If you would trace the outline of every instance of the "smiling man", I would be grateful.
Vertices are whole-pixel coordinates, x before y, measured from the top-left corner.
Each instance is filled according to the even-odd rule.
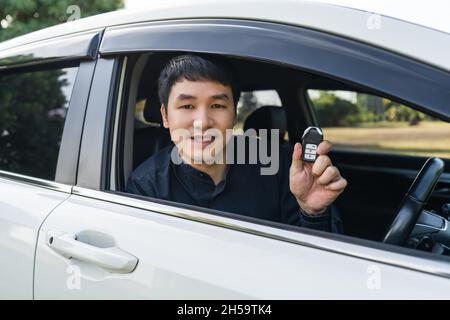
[[[145,196],[209,208],[267,220],[328,231],[335,230],[332,226],[329,206],[345,188],[347,183],[327,155],[331,148],[331,144],[325,141],[320,144],[317,151],[318,157],[314,164],[301,161],[301,145],[296,143],[293,151],[282,149],[279,156],[279,171],[272,175],[261,175],[261,164],[238,164],[227,161],[226,153],[231,137],[227,132],[232,129],[236,118],[236,109],[239,92],[232,69],[227,60],[214,56],[189,54],[176,57],[170,60],[163,69],[158,80],[158,86],[164,127],[169,129],[173,144],[163,149],[142,163],[130,176],[127,186],[127,192]]]

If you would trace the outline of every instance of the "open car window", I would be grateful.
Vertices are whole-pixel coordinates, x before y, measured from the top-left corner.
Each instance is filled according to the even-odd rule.
[[[285,95],[287,91],[285,87],[293,77],[301,78],[303,73],[292,69],[280,67],[273,64],[251,61],[244,61],[236,58],[231,60],[235,69],[239,71],[240,92],[234,124],[231,128],[234,137],[242,136],[247,139],[246,132],[256,131],[256,137],[251,133],[251,141],[261,141],[260,130],[266,130],[270,135],[271,130],[277,131],[279,140],[275,141],[277,150],[268,150],[268,154],[274,155],[282,151],[285,160],[290,163],[292,148],[293,144],[289,141],[290,132],[299,130],[288,125],[288,113],[299,120],[295,125],[302,125],[303,118],[301,114],[301,101]],[[127,69],[130,74],[124,78],[132,81],[123,87],[129,87],[129,92],[125,93],[129,100],[124,102],[127,110],[119,114],[125,124],[121,126],[123,131],[117,134],[124,137],[124,148],[118,146],[117,150],[131,150],[122,154],[124,160],[116,162],[124,166],[118,170],[123,178],[122,183],[118,182],[119,191],[126,191],[130,175],[146,161],[163,149],[173,145],[169,130],[163,126],[163,119],[160,111],[161,105],[158,95],[157,80],[165,61],[177,54],[175,53],[142,55],[129,58]],[[281,188],[289,189],[288,180],[289,165],[284,163],[277,163],[273,177],[273,191],[268,191],[270,196],[276,197]],[[247,198],[243,193],[241,203],[235,203],[237,208],[242,207],[250,208],[247,213],[241,210],[239,216],[253,218],[257,217],[259,211],[255,205],[259,202],[255,193],[255,199]],[[281,169],[286,180],[281,186],[277,180],[276,175]],[[273,211],[275,215],[279,215],[278,208],[284,204],[277,201],[276,207]],[[265,76],[261,78],[254,70],[260,69]],[[199,206],[198,210],[218,209]],[[262,218],[263,222],[270,223],[275,221]],[[175,201],[174,205],[184,205]]]
[[[335,149],[355,151],[364,151],[390,153],[403,155],[450,158],[450,124],[400,103],[376,95],[352,91],[334,90],[317,90],[311,89],[307,91],[308,97],[317,116],[319,126],[323,128],[328,140],[333,142]]]

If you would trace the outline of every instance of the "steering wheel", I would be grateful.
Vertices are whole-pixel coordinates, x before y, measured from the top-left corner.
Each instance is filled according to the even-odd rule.
[[[397,214],[386,234],[382,242],[397,245],[405,245],[407,240],[415,225],[423,208],[424,208],[444,169],[444,163],[442,159],[433,157],[427,160],[419,172],[405,196],[401,204]]]

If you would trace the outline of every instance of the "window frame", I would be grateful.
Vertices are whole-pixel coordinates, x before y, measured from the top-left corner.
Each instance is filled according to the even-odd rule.
[[[64,192],[70,193],[71,186],[76,184],[76,176],[78,164],[78,159],[87,98],[89,94],[91,81],[101,39],[104,29],[97,29],[87,32],[48,39],[5,49],[0,55],[0,73],[31,72],[37,70],[44,70],[71,66],[77,68],[77,72],[73,86],[63,130],[57,161],[54,180],[49,180],[0,170],[0,176],[12,180]]]
[[[51,63],[78,60],[94,60],[98,54],[99,46],[103,33],[103,28],[66,36],[57,37],[30,43],[24,45],[7,48],[0,53],[0,71],[33,66]]]
[[[399,102],[413,105],[419,110],[427,109],[432,116],[450,121],[450,114],[447,103],[450,99],[450,72],[426,64],[405,56],[353,40],[322,32],[300,27],[267,22],[230,19],[185,19],[169,21],[144,23],[106,28],[99,52],[102,57],[121,54],[155,51],[177,51],[208,52],[283,64],[314,74],[320,75],[368,90]],[[279,50],[263,50],[276,45]],[[182,30],[189,30],[189,38]],[[386,74],[392,75],[386,80]],[[241,43],[247,43],[244,48]],[[237,43],[234,39],[241,39]]]
[[[66,61],[62,63],[60,62],[46,64],[48,63],[24,67],[19,67],[0,71],[0,76],[3,72],[9,75],[14,75],[24,73],[43,72],[51,70],[62,70],[66,68],[76,68],[76,73],[71,90],[71,94],[68,101],[67,113],[64,121],[58,154],[55,165],[54,179],[52,180],[42,178],[20,173],[11,172],[7,170],[1,170],[3,176],[20,177],[20,181],[33,181],[34,178],[38,184],[42,184],[43,180],[47,186],[52,183],[71,185],[75,184],[76,171],[79,148],[79,144],[81,140],[81,132],[83,123],[84,111],[86,104],[83,104],[87,97],[89,91],[90,79],[92,75],[92,67],[96,63],[93,61]]]

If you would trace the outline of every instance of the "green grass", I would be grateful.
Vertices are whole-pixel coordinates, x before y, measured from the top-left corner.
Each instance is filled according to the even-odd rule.
[[[439,122],[421,122],[419,125],[411,126],[407,123],[387,123],[370,124],[354,128],[324,128],[324,132],[325,138],[333,143],[336,149],[352,149],[380,151],[395,153],[430,157],[431,156],[450,158],[450,124]]]

